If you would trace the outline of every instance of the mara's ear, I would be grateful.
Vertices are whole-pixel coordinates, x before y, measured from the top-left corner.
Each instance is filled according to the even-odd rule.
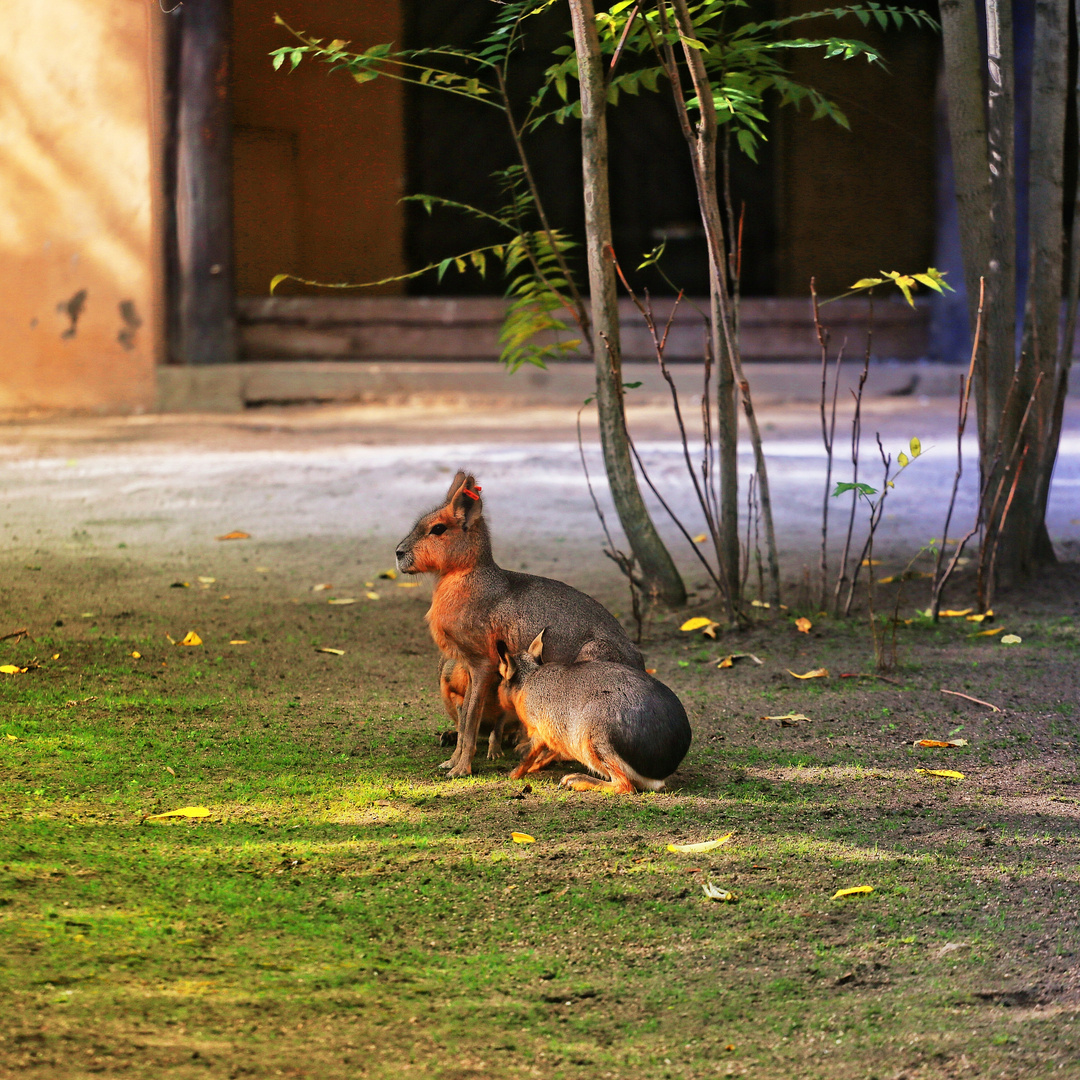
[[[504,680],[508,681],[512,678],[516,671],[516,667],[511,656],[510,656],[505,642],[501,641],[496,641],[496,646],[499,657],[499,662],[498,669],[500,677]]]
[[[449,487],[446,498],[447,503],[451,502],[454,496],[457,492],[459,488],[466,478],[466,473],[462,471],[458,471],[455,476]]]
[[[529,647],[527,651],[529,656],[533,658],[538,663],[542,663],[543,638],[546,628],[538,634]]]
[[[481,489],[472,475],[466,475],[463,481],[456,489],[449,501],[452,510],[461,527],[467,530],[470,524],[482,514],[482,500],[480,495]]]

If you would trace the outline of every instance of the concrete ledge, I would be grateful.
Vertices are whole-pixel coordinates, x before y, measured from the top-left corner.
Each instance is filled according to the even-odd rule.
[[[326,361],[267,361],[197,367],[164,366],[158,370],[159,412],[234,412],[259,406],[328,403],[503,406],[514,407],[579,404],[594,393],[594,371],[590,363],[565,362],[548,369],[524,368],[511,376],[497,362]],[[865,393],[870,397],[912,395],[955,398],[963,371],[959,366],[940,363],[891,361],[872,364]],[[755,402],[762,404],[819,400],[821,368],[812,363],[761,362],[744,364]],[[642,385],[627,391],[635,404],[668,403],[669,391],[654,363],[629,362],[624,365],[624,381]],[[685,364],[671,368],[681,396],[688,402],[702,393],[700,366]],[[841,376],[841,392],[856,384],[861,364],[845,362]]]

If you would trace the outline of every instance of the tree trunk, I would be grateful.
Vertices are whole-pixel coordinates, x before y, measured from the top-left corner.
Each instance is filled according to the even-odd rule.
[[[645,592],[673,608],[686,602],[685,586],[647,511],[634,473],[625,424],[618,315],[614,264],[606,254],[612,243],[609,199],[605,85],[602,60],[592,0],[569,0],[578,65],[582,115],[582,150],[587,254],[600,435],[612,497],[623,528],[638,565]]]
[[[730,298],[726,264],[727,254],[718,191],[717,162],[717,124],[713,94],[699,49],[685,43],[698,40],[686,0],[673,0],[672,5],[678,30],[684,42],[684,53],[699,104],[700,119],[692,147],[692,156],[698,202],[709,250],[725,357],[742,400],[755,458],[769,572],[768,597],[774,611],[780,608],[780,576],[769,483],[760,432],[752,402],[749,385],[742,367]],[[681,89],[676,85],[673,89],[677,96]],[[685,111],[685,102],[680,102],[679,107]]]
[[[179,267],[179,359],[186,364],[228,363],[237,360],[233,271],[231,117],[229,98],[229,47],[231,20],[231,0],[201,0],[183,5],[181,13],[177,139],[177,251]]]
[[[945,60],[944,67],[948,107],[948,127],[953,162],[967,300],[973,329],[980,293],[980,278],[986,274],[990,247],[990,198],[985,111],[981,73],[982,56],[974,4],[967,0],[939,0]]]
[[[738,417],[733,366],[728,356],[721,329],[722,312],[718,292],[719,277],[714,269],[711,287],[711,319],[713,355],[717,363],[717,426],[719,494],[720,571],[726,575],[733,613],[737,617],[740,606],[740,548],[738,530]]]
[[[1030,454],[1018,485],[1017,500],[1020,506],[1038,506],[1048,488],[1054,459],[1047,460],[1046,448],[1054,423],[1059,363],[1059,330],[1064,271],[1064,153],[1068,71],[1066,46],[1069,35],[1069,0],[1043,0],[1035,5],[1034,64],[1032,78],[1029,213],[1030,253],[1022,350],[1021,398],[1030,397],[1038,373],[1043,373],[1033,413],[1031,436],[1037,440],[1036,453]],[[1024,513],[1004,526],[1003,544],[1008,539],[1007,551],[1015,547],[1015,569],[1024,574],[1055,557],[1045,526],[1045,507],[1042,515]]]

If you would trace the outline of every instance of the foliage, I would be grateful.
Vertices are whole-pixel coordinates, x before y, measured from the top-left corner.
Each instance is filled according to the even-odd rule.
[[[664,2],[647,12],[630,0],[621,0],[597,16],[602,50],[613,58],[626,54],[655,59],[651,65],[613,74],[608,81],[608,101],[614,106],[622,93],[636,96],[643,89],[655,93],[666,74],[660,55],[661,49],[688,46],[701,51],[710,80],[718,124],[725,125],[743,152],[755,161],[759,143],[765,141],[766,99],[770,94],[778,97],[780,105],[810,105],[813,119],[827,117],[848,128],[847,117],[837,104],[819,92],[790,78],[783,63],[789,49],[822,49],[826,59],[852,59],[861,57],[874,64],[885,64],[881,53],[870,44],[851,37],[782,37],[787,28],[818,19],[856,17],[864,27],[875,21],[882,29],[910,24],[936,29],[938,24],[922,11],[909,7],[889,7],[876,3],[850,5],[762,21],[744,21],[739,17],[750,5],[744,0],[704,0],[690,9],[697,39],[680,35]],[[555,50],[563,58],[546,70],[545,83],[534,100],[535,107],[553,93],[564,104],[534,120],[535,125],[550,117],[561,123],[569,116],[580,116],[580,104],[569,96],[568,79],[577,77],[577,61],[571,46]],[[700,107],[696,97],[687,101],[691,111]]]

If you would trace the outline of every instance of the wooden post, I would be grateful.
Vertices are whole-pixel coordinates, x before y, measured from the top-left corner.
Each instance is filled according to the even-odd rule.
[[[235,305],[233,271],[231,113],[229,96],[231,0],[199,0],[185,3],[181,9],[176,165],[176,200],[179,314],[177,360],[187,364],[227,363],[236,361]]]

